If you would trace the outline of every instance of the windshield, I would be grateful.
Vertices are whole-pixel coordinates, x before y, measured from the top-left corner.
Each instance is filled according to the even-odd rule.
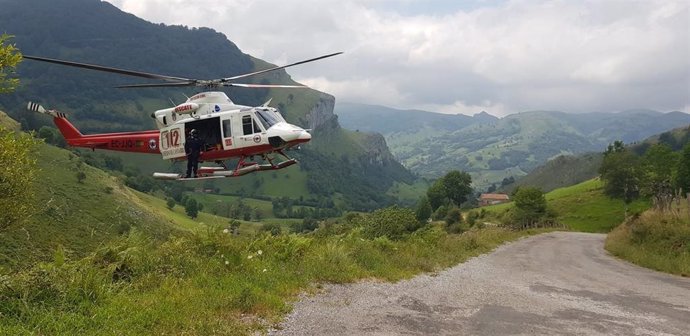
[[[257,117],[264,127],[266,129],[270,128],[270,127],[279,122],[280,122],[280,118],[274,113],[276,112],[265,110],[257,110],[256,113]]]

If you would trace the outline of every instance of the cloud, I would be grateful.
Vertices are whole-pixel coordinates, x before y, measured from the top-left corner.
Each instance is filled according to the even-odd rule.
[[[356,101],[402,108],[433,108],[438,112],[471,114],[483,110],[498,115],[537,109],[554,109],[569,112],[611,111],[642,107],[663,110],[687,110],[690,100],[690,5],[685,1],[521,1],[423,1],[305,0],[301,1],[177,0],[111,0],[117,7],[154,22],[210,27],[224,33],[245,52],[277,64],[295,61],[342,50],[345,55],[288,70],[295,79],[335,95],[341,101]]]

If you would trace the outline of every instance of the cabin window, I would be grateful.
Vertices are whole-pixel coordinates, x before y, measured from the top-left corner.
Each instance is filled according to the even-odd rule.
[[[232,136],[231,131],[231,121],[230,119],[226,119],[222,121],[223,136],[226,138],[228,138]]]
[[[242,117],[243,133],[245,135],[249,135],[255,133],[261,132],[261,130],[254,120],[253,119],[251,115],[246,115]]]
[[[166,125],[167,125],[167,121],[166,116],[163,116],[163,124]]]

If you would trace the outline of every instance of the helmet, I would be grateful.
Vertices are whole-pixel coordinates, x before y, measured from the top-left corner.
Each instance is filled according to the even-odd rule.
[[[197,130],[195,129],[191,129],[189,133],[191,135],[197,135]]]

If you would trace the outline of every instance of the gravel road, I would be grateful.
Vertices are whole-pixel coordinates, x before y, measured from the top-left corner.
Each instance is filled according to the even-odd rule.
[[[642,268],[614,258],[603,249],[605,235],[580,233],[554,232],[526,238],[500,247],[492,253],[478,257],[434,275],[423,275],[393,284],[374,282],[326,286],[322,294],[304,297],[294,305],[293,311],[272,335],[501,335],[509,334],[648,335],[690,335],[690,279],[668,275]]]

